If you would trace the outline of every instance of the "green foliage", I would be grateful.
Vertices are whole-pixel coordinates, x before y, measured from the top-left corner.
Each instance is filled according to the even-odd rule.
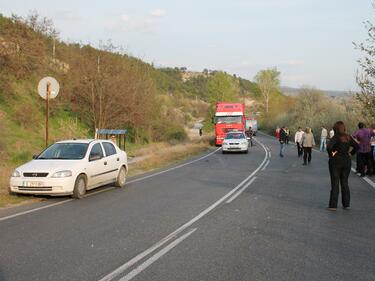
[[[223,72],[217,72],[208,80],[207,91],[209,98],[210,103],[213,104],[220,101],[231,102],[235,102],[239,100],[239,85],[238,80],[227,74]]]
[[[255,80],[264,99],[266,112],[268,115],[269,109],[269,105],[270,99],[272,94],[279,91],[280,83],[280,72],[276,69],[278,68],[270,68],[272,69],[267,69],[259,71],[255,76]]]
[[[365,121],[371,124],[375,124],[375,27],[369,20],[365,24],[367,31],[368,37],[364,43],[356,44],[355,45],[357,49],[361,50],[364,55],[364,58],[358,61],[361,68],[361,72],[357,76],[357,84],[361,87],[361,92],[356,95],[357,100],[359,101],[362,107],[362,113]]]

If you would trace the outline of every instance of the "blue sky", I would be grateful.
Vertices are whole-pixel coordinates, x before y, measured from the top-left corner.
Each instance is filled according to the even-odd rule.
[[[282,85],[297,87],[307,85],[329,90],[356,90],[355,73],[358,68],[357,59],[361,57],[361,53],[354,49],[352,42],[363,42],[367,34],[362,22],[374,19],[375,11],[371,6],[372,0],[228,0],[150,1],[110,0],[102,1],[75,0],[55,1],[33,0],[0,0],[0,13],[8,17],[12,13],[24,16],[31,10],[37,10],[41,15],[52,18],[64,41],[90,43],[97,47],[100,40],[111,39],[115,45],[122,45],[129,53],[157,66],[185,66],[189,69],[199,71],[205,68],[225,71],[252,80],[259,70],[276,66],[281,72]]]

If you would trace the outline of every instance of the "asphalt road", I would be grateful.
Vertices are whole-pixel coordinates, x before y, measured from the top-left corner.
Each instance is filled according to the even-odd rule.
[[[287,147],[284,159],[278,156],[278,144],[273,138],[258,135],[258,142],[248,154],[222,154],[220,150],[179,166],[130,179],[125,190],[105,187],[81,200],[53,199],[40,203],[0,211],[0,280],[179,280],[370,280],[375,280],[375,189],[352,173],[350,180],[352,202],[350,211],[340,209],[336,212],[326,211],[330,187],[326,154],[313,151],[312,165],[302,166],[292,143]]]

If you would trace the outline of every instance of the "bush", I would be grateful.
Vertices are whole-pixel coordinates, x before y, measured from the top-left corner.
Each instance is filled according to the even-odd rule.
[[[183,127],[176,125],[172,125],[167,128],[165,136],[167,141],[175,140],[180,141],[184,141],[187,139],[187,135]]]

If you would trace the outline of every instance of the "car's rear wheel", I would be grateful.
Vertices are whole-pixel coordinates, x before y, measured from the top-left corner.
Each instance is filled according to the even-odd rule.
[[[126,180],[126,170],[124,166],[122,166],[119,171],[115,184],[117,187],[121,187],[120,188],[125,186]]]
[[[86,191],[86,180],[85,176],[81,174],[81,175],[78,176],[75,183],[73,193],[73,198],[78,199],[82,198],[85,195]]]
[[[245,154],[248,154],[248,148],[245,152]]]

